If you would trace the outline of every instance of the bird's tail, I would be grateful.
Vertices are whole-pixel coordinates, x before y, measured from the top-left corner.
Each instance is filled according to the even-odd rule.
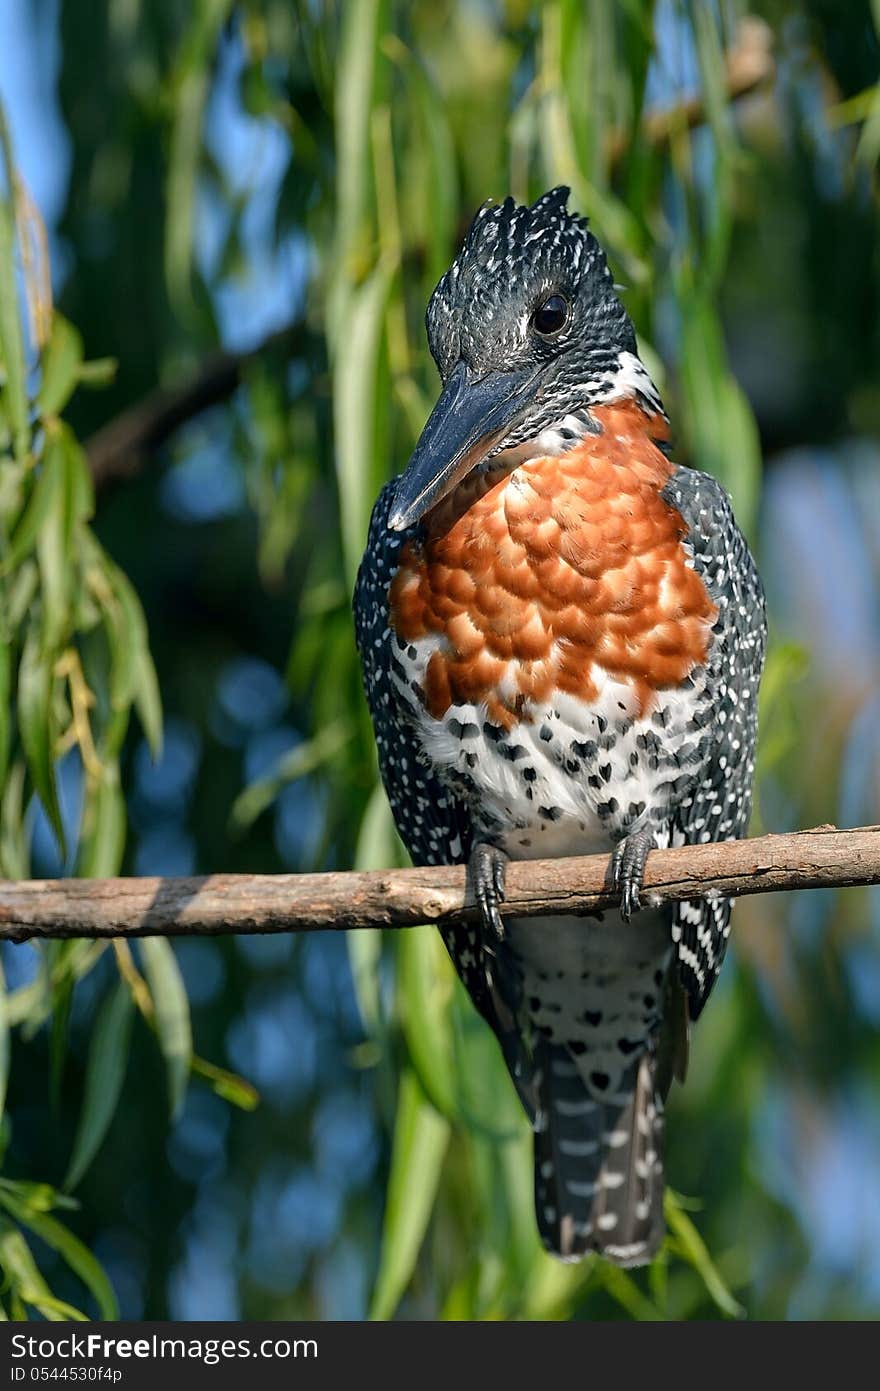
[[[540,1049],[539,1070],[540,1109],[535,1132],[535,1197],[538,1228],[545,1247],[563,1260],[574,1261],[593,1251],[619,1266],[638,1266],[651,1260],[663,1240],[663,1106],[655,1089],[654,1059],[647,1051],[635,1065],[612,1102],[600,1100],[589,1090],[572,1055],[564,1046],[544,1044]]]

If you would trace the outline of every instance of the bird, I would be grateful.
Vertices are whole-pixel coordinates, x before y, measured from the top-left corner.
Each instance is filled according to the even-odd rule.
[[[442,929],[450,956],[476,1008],[495,1033],[514,1086],[534,1130],[535,1214],[546,1250],[567,1262],[595,1253],[624,1268],[649,1263],[664,1241],[664,1111],[672,1079],[684,1080],[691,1031],[715,982],[727,945],[732,901],[720,896],[657,906],[640,893],[651,849],[738,838],[748,830],[754,777],[758,695],[767,634],[762,582],[725,490],[713,476],[673,462],[669,421],[599,241],[559,186],[529,204],[487,202],[477,211],[458,254],[429,299],[425,330],[443,387],[406,468],[377,497],[354,593],[355,633],[384,785],[400,836],[416,865],[467,865],[475,912]],[[615,908],[587,915],[521,919],[502,911],[508,861],[608,853]]]

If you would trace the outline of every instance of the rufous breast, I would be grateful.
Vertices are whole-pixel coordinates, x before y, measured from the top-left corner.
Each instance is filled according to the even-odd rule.
[[[391,626],[408,643],[439,638],[426,669],[423,695],[428,712],[439,720],[453,704],[486,703],[489,719],[508,729],[559,690],[589,703],[595,699],[602,673],[631,686],[639,714],[649,713],[658,691],[679,685],[706,657],[716,610],[686,551],[686,523],[661,494],[673,468],[654,440],[665,438],[666,422],[630,401],[593,408],[591,414],[601,429],[564,453],[474,472],[426,517],[421,540],[406,543],[390,592]]]

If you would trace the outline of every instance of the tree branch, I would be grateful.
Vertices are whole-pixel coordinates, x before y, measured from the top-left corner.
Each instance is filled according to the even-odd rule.
[[[212,406],[230,398],[238,387],[248,366],[274,351],[295,353],[304,330],[302,323],[297,321],[275,333],[255,348],[245,353],[218,352],[205,359],[195,376],[178,387],[157,389],[112,419],[86,441],[86,453],[95,485],[100,488],[113,480],[130,476],[138,472],[146,455],[161,446],[180,426]]]
[[[23,941],[36,938],[169,936],[312,931],[375,927],[405,927],[475,915],[463,866],[365,872],[262,876],[218,874],[201,878],[122,878],[103,880],[0,881],[0,939]],[[646,871],[642,901],[653,904],[711,896],[741,896],[769,891],[880,884],[880,826],[845,830],[821,827],[809,831],[651,852]],[[609,857],[598,855],[568,859],[510,863],[502,916],[522,918],[539,915],[582,914],[615,906],[616,896],[608,890]]]
[[[724,56],[726,100],[735,101],[749,95],[768,81],[774,73],[773,34],[768,24],[754,16],[746,16],[741,20],[734,43]],[[638,132],[638,138],[655,147],[663,147],[679,132],[685,129],[691,130],[705,124],[709,119],[705,97],[697,93],[668,108],[650,110],[645,115]],[[631,145],[633,137],[629,132],[618,132],[610,140],[607,154],[611,164],[617,163]]]

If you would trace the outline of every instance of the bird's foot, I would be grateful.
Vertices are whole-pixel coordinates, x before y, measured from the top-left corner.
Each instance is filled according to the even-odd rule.
[[[620,893],[621,913],[625,921],[629,921],[633,913],[638,911],[640,906],[640,893],[648,854],[656,845],[654,830],[649,826],[644,826],[625,837],[615,848],[612,855],[611,867],[612,887]]]
[[[479,908],[484,928],[492,931],[498,940],[503,940],[505,933],[504,925],[499,910],[499,905],[505,899],[505,879],[508,856],[492,843],[480,842],[473,847],[469,859],[468,869],[474,897]]]

